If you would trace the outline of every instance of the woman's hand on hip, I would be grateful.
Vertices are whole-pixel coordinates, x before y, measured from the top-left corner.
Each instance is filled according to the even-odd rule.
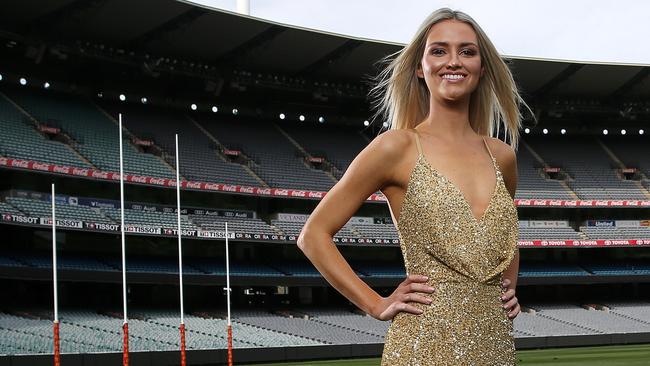
[[[433,302],[431,299],[421,294],[422,293],[431,294],[436,290],[425,283],[429,278],[422,275],[409,275],[395,290],[390,296],[381,298],[373,307],[370,315],[379,320],[392,320],[398,313],[403,312],[418,315],[424,312],[410,303],[419,303],[429,305]]]
[[[521,308],[518,302],[518,298],[515,295],[516,292],[514,288],[507,289],[510,284],[510,280],[506,278],[503,282],[503,288],[508,290],[501,295],[501,299],[503,303],[502,307],[508,311],[508,315],[509,319],[513,320],[521,312]]]

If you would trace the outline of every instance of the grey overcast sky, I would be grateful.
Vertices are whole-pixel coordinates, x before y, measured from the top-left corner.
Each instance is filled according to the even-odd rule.
[[[636,0],[445,0],[250,0],[250,15],[276,22],[357,37],[401,43],[408,42],[419,25],[431,11],[445,6],[468,13],[477,21],[490,37],[502,54],[513,56],[583,61],[640,64],[650,65],[650,1]],[[230,11],[236,11],[236,0],[193,0],[194,2]]]

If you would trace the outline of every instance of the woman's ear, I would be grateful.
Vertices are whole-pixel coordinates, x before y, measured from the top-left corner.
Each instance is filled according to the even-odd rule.
[[[419,63],[416,69],[416,76],[419,78],[424,78],[423,69],[422,71],[421,63]]]
[[[485,69],[483,66],[481,68],[480,77],[483,77]]]

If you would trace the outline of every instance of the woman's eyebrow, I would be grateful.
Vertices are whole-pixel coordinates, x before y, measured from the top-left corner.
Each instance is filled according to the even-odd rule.
[[[449,46],[449,42],[443,41],[434,41],[429,44],[429,46],[435,45],[444,46],[446,47]],[[478,47],[476,43],[472,42],[462,42],[460,43],[460,47],[470,46],[469,45]]]

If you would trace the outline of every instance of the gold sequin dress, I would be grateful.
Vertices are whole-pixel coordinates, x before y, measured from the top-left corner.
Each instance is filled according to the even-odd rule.
[[[507,310],[502,307],[502,272],[508,267],[515,255],[518,235],[518,219],[515,205],[505,185],[497,163],[484,139],[483,140],[492,160],[496,175],[496,185],[487,208],[481,218],[476,218],[462,192],[449,180],[430,165],[423,153],[416,133],[418,156],[410,177],[397,227],[407,274],[421,274],[429,277],[427,284],[436,289],[434,294],[424,294],[433,300],[431,305],[413,304],[424,312],[420,316],[400,312],[393,320],[386,336],[381,366],[470,365],[516,365],[512,320],[507,317]]]

